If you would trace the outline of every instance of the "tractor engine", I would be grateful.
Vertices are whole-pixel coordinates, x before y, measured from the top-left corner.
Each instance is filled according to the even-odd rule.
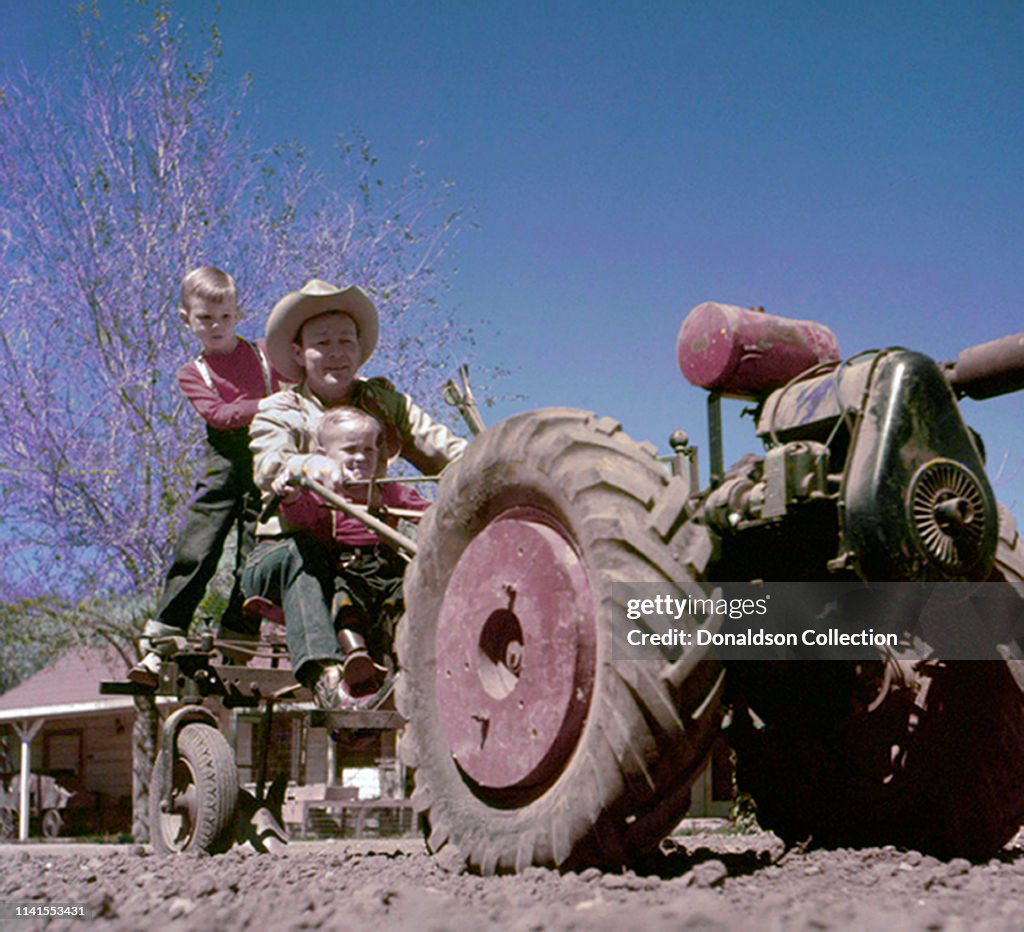
[[[841,362],[833,334],[820,325],[717,304],[702,304],[685,319],[677,343],[678,364],[689,381],[709,390],[710,488],[698,491],[690,450],[677,450],[675,475],[691,471],[686,516],[708,534],[705,563],[686,563],[712,582],[862,582],[862,613],[843,614],[849,605],[831,589],[806,588],[820,600],[805,617],[886,624],[898,639],[866,656],[832,661],[812,652],[795,659],[752,661],[722,657],[727,674],[728,740],[735,757],[737,787],[755,802],[759,822],[792,843],[809,839],[828,845],[895,843],[944,855],[985,856],[1012,835],[1024,817],[1020,747],[1024,741],[1024,666],[1020,633],[1023,548],[1008,512],[999,510],[986,476],[981,439],[962,421],[958,396],[988,397],[1024,387],[1024,333],[962,351],[955,363],[939,364],[921,353],[895,348],[865,352]],[[720,400],[724,396],[750,401],[764,455],[747,455],[726,472],[722,459]],[[947,627],[923,610],[923,592],[945,593]],[[949,644],[967,645],[995,663],[957,659]],[[997,618],[1004,627],[998,641],[985,634]],[[972,636],[969,618],[985,620]],[[883,582],[914,584],[896,591]],[[932,586],[967,581],[971,586]]]
[[[985,580],[991,572],[999,534],[995,497],[985,476],[981,440],[963,422],[954,392],[993,384],[993,368],[1008,370],[1021,364],[1000,347],[993,367],[975,354],[969,357],[974,368],[957,379],[956,366],[944,368],[922,354],[901,349],[865,352],[841,363],[835,338],[822,324],[778,318],[760,311],[707,303],[696,307],[683,323],[676,348],[681,370],[693,384],[709,389],[714,459],[717,405],[722,396],[750,400],[765,455],[744,457],[727,472],[712,463],[712,486],[703,499],[703,521],[721,538],[721,555],[710,569],[714,579],[822,579],[848,576],[869,581]]]

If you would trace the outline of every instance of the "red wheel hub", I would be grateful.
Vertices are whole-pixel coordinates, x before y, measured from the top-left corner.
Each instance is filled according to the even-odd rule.
[[[452,575],[440,610],[437,637],[437,699],[452,755],[462,770],[479,786],[496,790],[525,788],[546,781],[559,772],[569,758],[583,725],[593,686],[595,648],[593,599],[587,575],[577,552],[556,522],[537,510],[522,508],[503,513],[474,538],[462,555]]]

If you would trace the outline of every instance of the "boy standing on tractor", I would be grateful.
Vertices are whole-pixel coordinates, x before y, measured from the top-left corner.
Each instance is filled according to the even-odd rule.
[[[239,317],[236,286],[231,276],[214,266],[203,266],[190,271],[182,281],[180,319],[200,342],[202,353],[177,371],[178,386],[206,422],[205,459],[185,521],[180,530],[155,619],[147,620],[140,643],[145,655],[128,673],[129,681],[155,689],[159,679],[160,657],[152,648],[152,639],[187,632],[194,614],[218,565],[228,533],[235,527],[238,534],[234,585],[221,623],[232,628],[241,628],[240,568],[254,543],[254,531],[260,496],[254,484],[248,429],[261,399],[279,389],[280,377],[272,370],[260,341],[252,345],[234,333]]]

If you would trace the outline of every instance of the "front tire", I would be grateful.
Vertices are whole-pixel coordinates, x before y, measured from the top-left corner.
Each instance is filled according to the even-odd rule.
[[[716,661],[695,655],[683,684],[674,689],[662,677],[668,663],[658,648],[631,649],[626,645],[616,584],[657,583],[659,593],[693,594],[692,578],[652,526],[651,514],[670,479],[651,451],[630,440],[615,422],[572,409],[548,409],[515,416],[475,439],[462,459],[442,476],[438,498],[420,526],[419,551],[406,578],[406,615],[399,627],[397,646],[402,670],[397,695],[399,709],[409,721],[402,748],[406,763],[416,768],[415,806],[429,822],[432,849],[454,842],[472,868],[486,874],[542,865],[623,864],[658,842],[680,819],[689,805],[688,789],[718,731],[722,672]]]
[[[55,809],[49,809],[44,812],[41,823],[41,829],[42,833],[45,838],[55,838],[60,835],[63,824],[63,820],[59,811]]]
[[[167,748],[161,748],[156,760],[150,785],[150,826],[151,842],[157,853],[174,854],[200,850],[216,853],[226,850],[233,842],[238,794],[238,783],[234,755],[225,738],[213,726],[192,721],[178,732],[172,772],[171,805],[165,812],[161,805],[165,790],[161,778]]]

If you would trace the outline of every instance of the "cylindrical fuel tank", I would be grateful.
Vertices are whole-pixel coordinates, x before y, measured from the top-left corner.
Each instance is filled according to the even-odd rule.
[[[697,386],[731,396],[755,397],[783,385],[800,373],[820,363],[839,361],[839,349],[836,337],[826,326],[812,321],[788,319],[763,312],[712,302],[705,302],[694,308],[683,321],[677,340],[677,358],[680,369],[688,381]]]

